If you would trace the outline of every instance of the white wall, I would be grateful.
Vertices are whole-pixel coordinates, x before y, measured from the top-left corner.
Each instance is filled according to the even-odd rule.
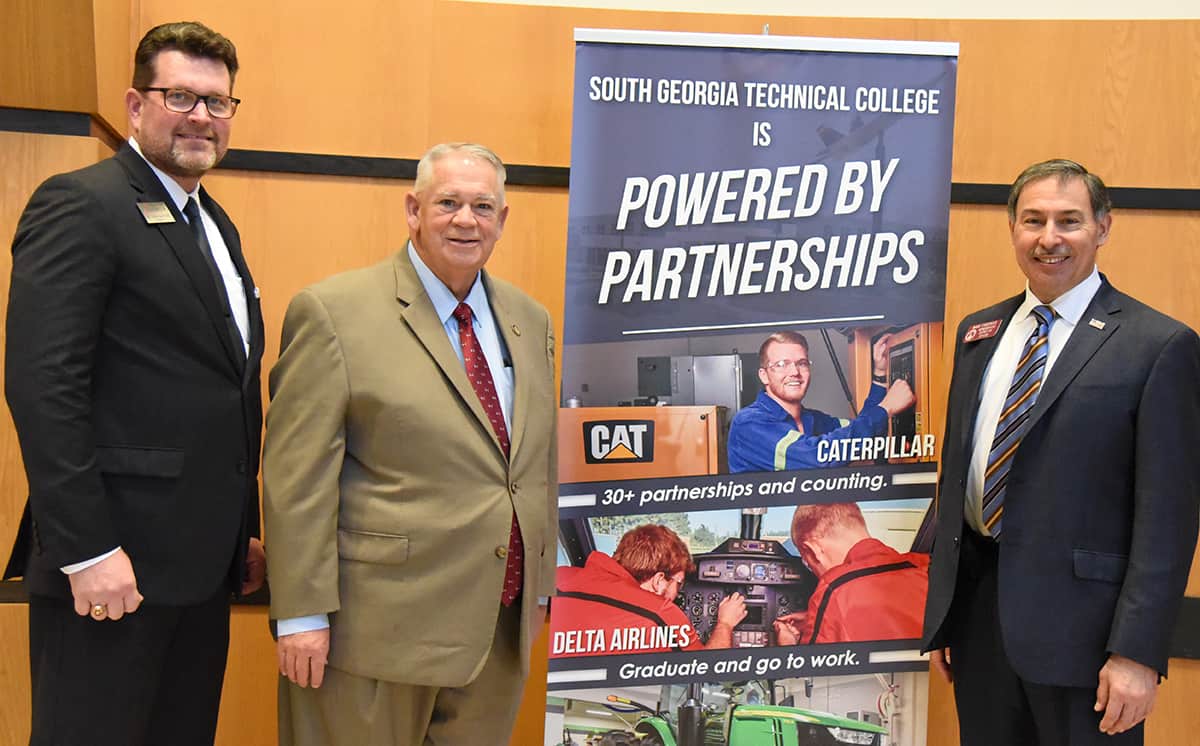
[[[820,17],[1009,19],[1177,19],[1200,17],[1200,5],[1193,0],[1143,0],[1135,4],[1124,0],[1011,0],[1004,3],[965,4],[959,0],[910,0],[900,6],[893,0],[859,0],[853,3],[801,2],[794,0],[607,0],[506,0],[506,4],[655,11],[775,16]],[[485,0],[465,0],[479,3]]]

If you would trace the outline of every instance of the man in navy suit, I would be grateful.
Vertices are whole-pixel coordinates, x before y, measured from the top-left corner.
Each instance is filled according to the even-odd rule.
[[[1200,340],[1192,329],[1117,291],[1095,267],[1096,252],[1107,241],[1112,221],[1108,194],[1101,180],[1073,161],[1053,160],[1029,166],[1014,182],[1007,207],[1016,261],[1029,282],[1024,293],[966,317],[957,330],[939,494],[938,523],[931,567],[924,642],[936,669],[953,681],[963,745],[1009,746],[1143,743],[1142,722],[1153,706],[1158,680],[1167,673],[1168,646],[1196,545],[1200,483]]]
[[[29,498],[5,577],[23,576],[29,596],[33,744],[189,745],[213,743],[227,651],[230,593],[254,591],[264,579],[256,481],[262,416],[260,381],[263,329],[258,299],[234,225],[198,182],[224,155],[238,101],[231,96],[238,61],[232,42],[198,23],[172,23],[149,30],[136,51],[132,87],[124,94],[132,137],[110,160],[47,180],[32,196],[15,233],[7,325],[5,384],[29,483]]]

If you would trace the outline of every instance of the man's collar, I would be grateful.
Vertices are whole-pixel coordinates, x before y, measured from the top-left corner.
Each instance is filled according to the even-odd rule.
[[[1058,317],[1068,322],[1072,328],[1076,325],[1102,284],[1098,268],[1094,266],[1091,273],[1075,286],[1050,302],[1045,304],[1034,295],[1027,284],[1025,294],[1025,298],[1013,316],[1014,320],[1025,319],[1037,305],[1050,305]]]
[[[760,391],[759,395],[765,402],[769,402],[772,408],[771,413],[778,419],[782,421],[787,421],[794,424],[795,420],[790,412],[765,389]],[[800,414],[803,419],[806,410],[801,404]]]
[[[460,302],[444,282],[442,282],[424,262],[410,240],[406,249],[411,262],[426,293],[430,299],[441,322],[445,325]],[[488,302],[484,286],[480,279],[480,273],[477,273],[471,288],[464,300],[477,315],[482,307]]]
[[[198,199],[199,185],[192,194],[186,191],[169,175],[147,159],[140,149],[139,145],[134,137],[130,136],[128,141],[132,150],[146,162],[164,187],[177,208],[181,213],[189,197],[194,196]]]

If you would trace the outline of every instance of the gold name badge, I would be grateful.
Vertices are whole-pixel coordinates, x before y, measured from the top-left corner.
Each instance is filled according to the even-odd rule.
[[[137,206],[144,218],[147,224],[153,225],[158,224],[172,223],[176,222],[174,216],[164,202],[138,202]]]

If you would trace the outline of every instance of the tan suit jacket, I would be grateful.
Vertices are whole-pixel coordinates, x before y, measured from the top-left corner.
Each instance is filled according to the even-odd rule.
[[[358,676],[421,686],[463,686],[477,675],[491,647],[498,613],[512,512],[516,511],[526,547],[520,647],[527,667],[538,597],[553,594],[557,501],[553,327],[547,311],[511,284],[482,274],[491,307],[515,370],[510,457],[508,461],[404,249],[381,264],[332,277],[300,292],[289,305],[284,322],[280,357],[270,376],[271,398],[264,455],[264,513],[273,620],[328,613],[331,621],[330,666]]]

